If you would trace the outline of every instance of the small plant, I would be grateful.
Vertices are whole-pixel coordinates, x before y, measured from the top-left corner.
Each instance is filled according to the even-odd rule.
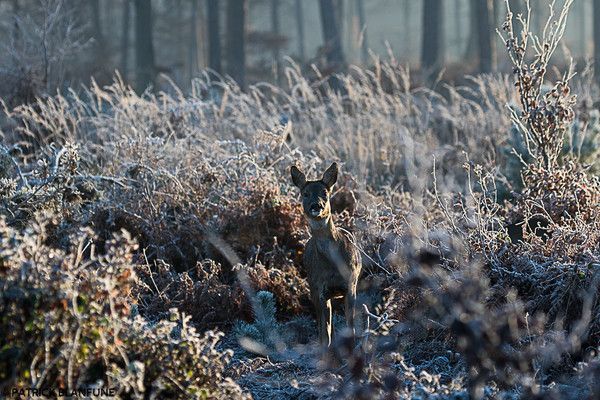
[[[243,321],[238,321],[234,326],[233,330],[234,334],[246,349],[257,353],[268,354],[276,350],[280,350],[282,345],[280,338],[280,327],[275,317],[276,310],[275,299],[272,293],[265,291],[260,291],[255,294],[253,302],[254,322],[250,324]]]

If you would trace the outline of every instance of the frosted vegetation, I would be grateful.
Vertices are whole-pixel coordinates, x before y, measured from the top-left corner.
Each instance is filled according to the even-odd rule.
[[[192,92],[136,93],[119,80],[104,88],[93,85],[4,110],[0,159],[0,387],[115,387],[120,398],[331,398],[595,398],[600,396],[600,300],[598,294],[600,274],[600,114],[597,108],[598,91],[587,74],[554,73],[548,63],[564,28],[564,13],[557,12],[543,38],[516,35],[510,21],[501,30],[516,71],[514,76],[481,75],[467,78],[465,86],[414,87],[409,72],[392,60],[374,60],[373,69],[352,68],[340,77],[344,90],[331,91],[326,78],[310,80],[290,65],[282,88],[260,83],[243,92],[231,81],[216,81],[208,75],[194,81]],[[297,163],[312,177],[336,160],[343,166],[332,204],[337,223],[353,231],[363,254],[364,273],[359,284],[364,328],[359,347],[353,349],[345,337],[335,344],[331,365],[323,364],[300,256],[308,234],[288,168]]]

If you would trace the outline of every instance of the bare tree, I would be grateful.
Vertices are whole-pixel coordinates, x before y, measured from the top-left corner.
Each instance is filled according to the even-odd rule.
[[[143,92],[148,86],[154,82],[156,71],[153,41],[153,34],[152,11],[151,1],[145,0],[134,0],[135,13],[136,63],[136,88],[138,92]]]
[[[227,5],[227,73],[243,88],[245,88],[245,63],[246,59],[245,48],[245,33],[247,6],[247,0],[228,0]]]
[[[339,27],[334,5],[332,0],[320,0],[320,12],[324,43],[327,60],[331,68],[338,69],[342,67],[345,62],[342,47]]]
[[[440,68],[443,63],[444,57],[444,49],[442,31],[443,33],[443,4],[442,0],[425,0],[422,17],[423,19],[423,32],[422,45],[421,60],[423,68],[436,70]]]
[[[494,16],[493,5],[494,7],[493,0],[471,0],[471,6],[475,9],[477,17],[476,19],[477,25],[477,35],[479,70],[484,73],[491,72],[496,68],[496,50],[494,40],[494,24],[492,20]]]
[[[306,58],[305,41],[304,24],[304,16],[303,9],[302,0],[295,0],[296,23],[298,40],[298,55],[301,61],[304,61]]]
[[[364,66],[368,63],[368,46],[367,27],[365,11],[364,6],[364,0],[356,0],[356,7],[359,25],[359,30],[361,33],[360,37],[361,55],[361,61]]]

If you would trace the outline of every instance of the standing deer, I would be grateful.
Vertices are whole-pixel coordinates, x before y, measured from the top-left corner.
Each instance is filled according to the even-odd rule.
[[[304,214],[310,227],[311,237],[307,243],[303,257],[303,261],[307,276],[312,301],[316,310],[319,340],[322,345],[330,346],[333,339],[332,312],[332,299],[345,298],[345,315],[347,324],[354,336],[354,324],[357,283],[361,268],[361,263],[359,253],[346,232],[339,229],[334,225],[331,211],[330,198],[333,185],[337,182],[338,168],[337,164],[333,163],[325,172],[320,180],[312,181],[307,181],[304,173],[294,166],[290,167],[293,184],[301,190]]]

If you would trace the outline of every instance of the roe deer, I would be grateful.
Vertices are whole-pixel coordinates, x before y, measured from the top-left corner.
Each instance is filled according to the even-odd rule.
[[[306,269],[311,298],[316,311],[319,339],[320,343],[329,347],[333,341],[332,311],[332,299],[339,298],[345,298],[345,311],[346,321],[354,336],[354,323],[357,283],[361,268],[361,263],[359,253],[345,232],[335,227],[332,217],[330,199],[332,188],[337,179],[338,171],[337,163],[333,163],[325,172],[320,180],[312,181],[307,181],[304,173],[294,166],[291,167],[292,181],[301,191],[304,214],[310,227],[311,237],[306,246],[303,256],[303,262]]]

